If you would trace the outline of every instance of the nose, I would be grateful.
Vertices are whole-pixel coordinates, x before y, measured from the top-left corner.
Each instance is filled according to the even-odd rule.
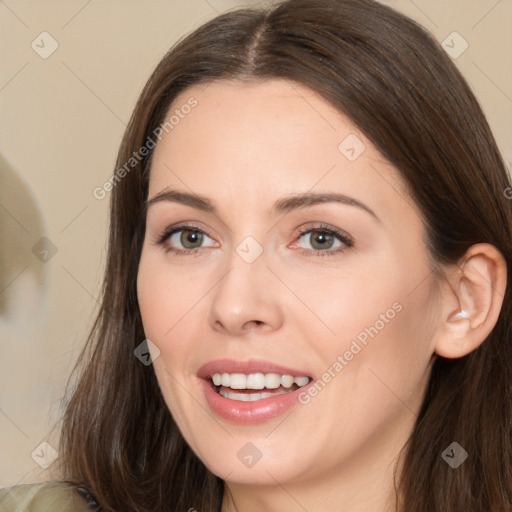
[[[237,336],[250,332],[269,332],[279,329],[283,322],[283,313],[279,298],[279,288],[275,276],[268,270],[263,254],[255,262],[248,263],[234,253],[230,260],[229,269],[212,292],[208,318],[211,327],[221,333]]]

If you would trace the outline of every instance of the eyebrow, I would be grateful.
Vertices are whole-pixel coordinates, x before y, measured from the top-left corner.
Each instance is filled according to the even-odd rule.
[[[296,194],[291,197],[278,200],[275,204],[273,209],[275,213],[285,214],[291,211],[315,205],[326,203],[339,203],[359,208],[368,213],[378,221],[380,222],[380,220],[373,210],[365,204],[354,198],[338,193],[305,193],[303,194]]]
[[[216,213],[216,209],[212,202],[207,198],[198,194],[182,192],[171,190],[164,190],[146,201],[146,209],[149,209],[153,205],[162,202],[175,202],[210,213]]]
[[[320,204],[329,203],[339,203],[356,207],[366,212],[380,222],[380,220],[373,210],[365,204],[354,198],[338,193],[302,193],[280,199],[275,203],[271,211],[275,214],[285,214],[292,211]],[[217,214],[217,210],[211,200],[204,196],[195,193],[181,192],[173,190],[165,190],[153,196],[153,197],[146,202],[147,209],[153,205],[162,202],[176,202],[208,213]]]

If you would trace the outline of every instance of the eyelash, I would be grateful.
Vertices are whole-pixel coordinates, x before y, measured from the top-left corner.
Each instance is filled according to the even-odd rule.
[[[170,253],[176,256],[184,256],[191,255],[198,256],[204,252],[205,248],[191,249],[175,249],[171,247],[166,244],[167,240],[173,235],[178,232],[188,230],[194,231],[198,231],[208,236],[203,230],[196,226],[192,225],[180,225],[165,229],[162,233],[160,233],[157,237],[155,241],[156,245],[164,247],[166,253]]]
[[[312,254],[318,257],[328,257],[337,255],[352,247],[354,243],[351,237],[346,233],[331,226],[322,224],[314,226],[309,226],[300,230],[296,236],[297,241],[303,236],[309,233],[318,232],[325,233],[332,236],[341,242],[343,245],[335,249],[322,251],[311,249],[302,249],[302,252],[306,254]]]
[[[344,245],[332,250],[321,251],[312,249],[301,249],[303,253],[308,254],[313,253],[314,256],[325,257],[336,255],[341,253],[352,247],[354,243],[352,239],[348,234],[333,227],[321,224],[316,226],[304,228],[295,235],[296,240],[297,240],[309,233],[320,232],[333,236]],[[198,256],[204,252],[208,248],[186,249],[176,249],[166,245],[167,240],[173,235],[178,232],[187,230],[198,231],[211,238],[208,234],[198,227],[193,225],[180,225],[166,229],[158,235],[154,243],[165,248],[165,253],[171,253],[176,256],[184,256],[191,255]]]

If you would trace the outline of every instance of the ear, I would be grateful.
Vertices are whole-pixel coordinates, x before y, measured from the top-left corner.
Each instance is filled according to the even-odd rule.
[[[507,282],[507,272],[506,263],[501,253],[492,245],[485,243],[472,245],[458,263],[446,271],[448,286],[444,287],[442,292],[441,322],[437,331],[434,348],[436,354],[446,358],[457,358],[462,357],[479,347],[495,326],[501,310]]]

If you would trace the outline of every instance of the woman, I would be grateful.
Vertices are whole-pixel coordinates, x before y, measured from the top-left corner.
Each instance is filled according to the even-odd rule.
[[[177,44],[158,65],[141,95],[120,148],[116,170],[108,185],[112,192],[110,242],[101,309],[82,358],[83,370],[65,412],[60,449],[64,482],[4,490],[3,501],[15,511],[19,503],[58,498],[51,510],[160,511],[214,511],[291,510],[503,512],[512,510],[512,368],[510,275],[512,232],[510,181],[483,113],[463,78],[440,47],[414,22],[373,0],[292,0],[268,10],[240,10],[217,17]]]

